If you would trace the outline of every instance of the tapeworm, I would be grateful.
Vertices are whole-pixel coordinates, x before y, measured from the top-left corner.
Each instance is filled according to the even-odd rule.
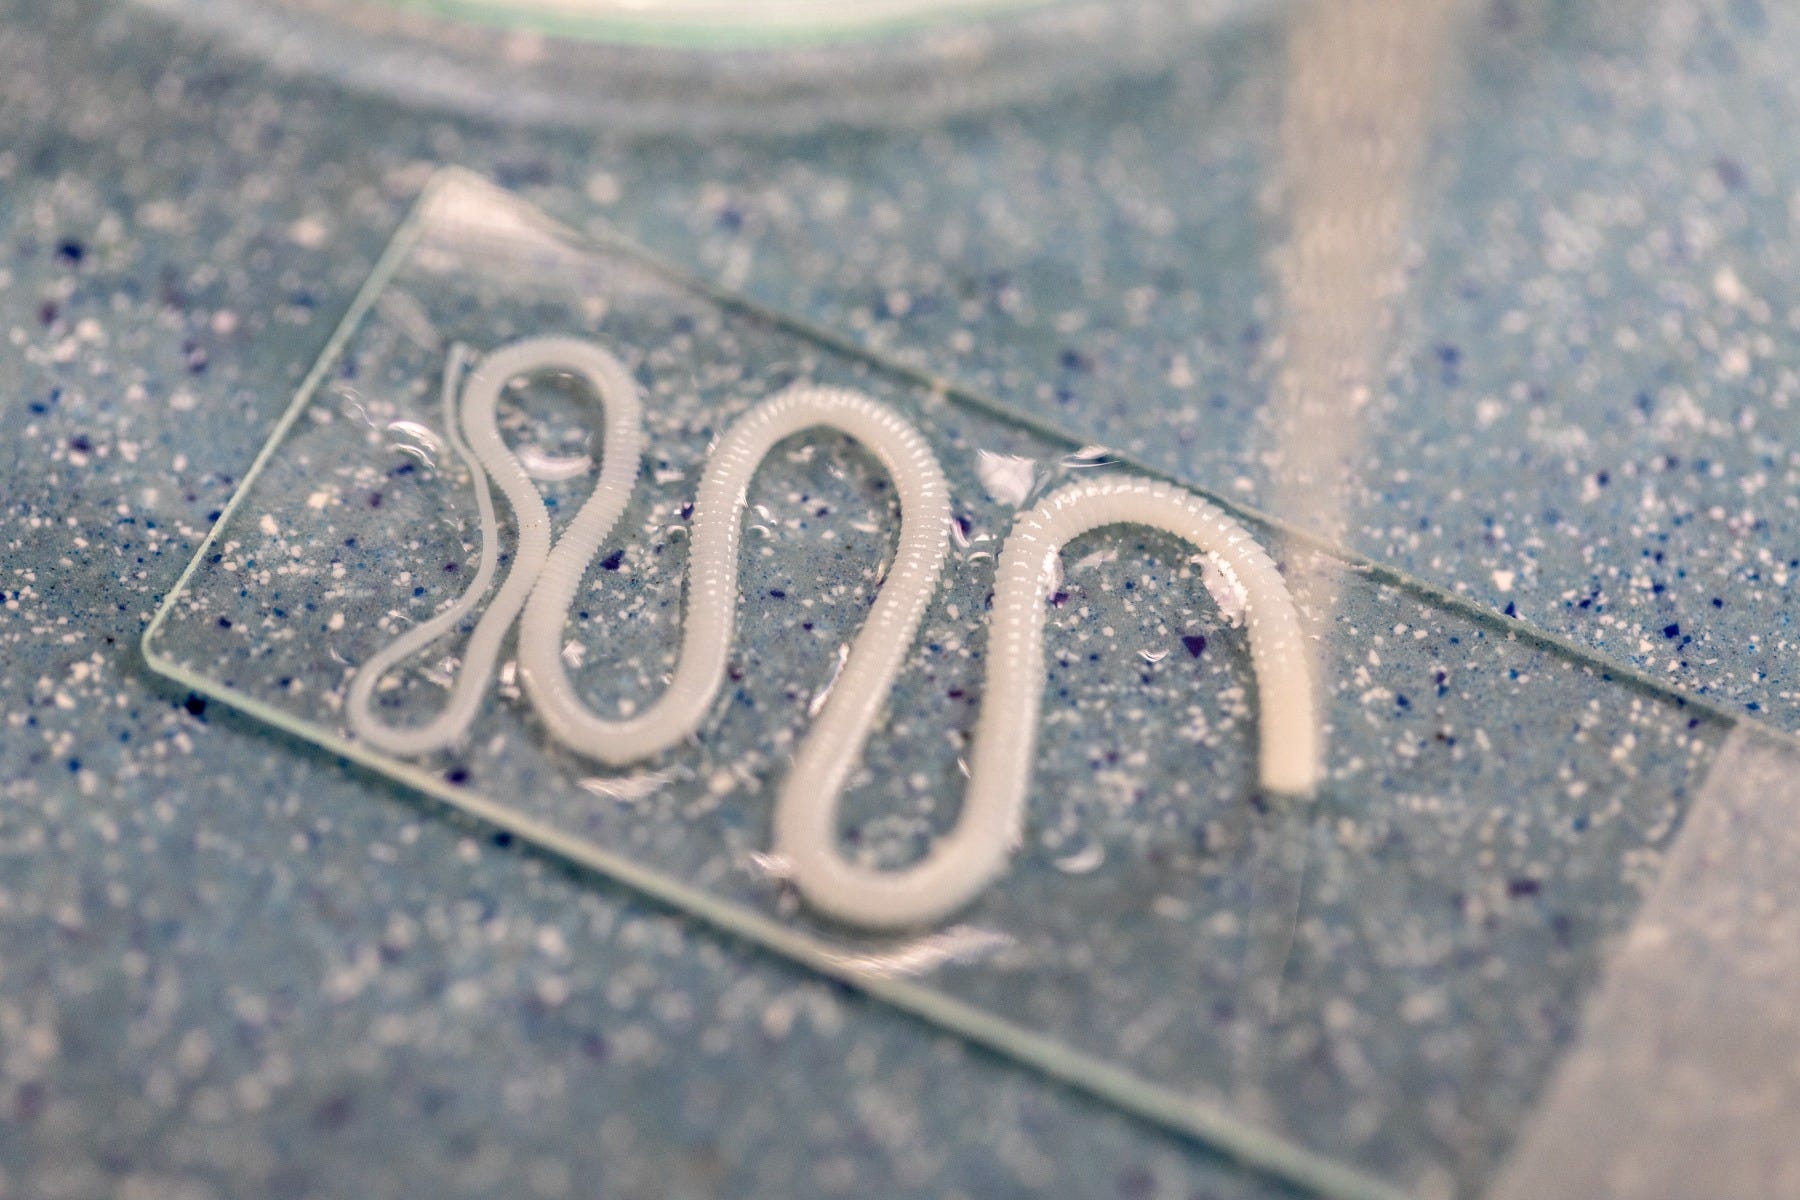
[[[974,734],[969,783],[957,822],[920,863],[896,870],[860,867],[843,857],[837,827],[840,798],[923,618],[946,559],[950,518],[949,487],[929,446],[913,426],[865,395],[846,389],[796,386],[759,405],[725,432],[704,471],[695,507],[682,647],[669,686],[642,715],[613,721],[595,714],[576,695],[559,653],[564,626],[582,577],[630,498],[642,444],[640,399],[629,373],[607,351],[576,339],[546,338],[518,342],[485,358],[462,390],[461,424],[472,449],[456,435],[455,383],[462,369],[461,348],[452,352],[442,395],[450,441],[475,478],[482,533],[482,561],[469,587],[452,605],[371,657],[352,680],[347,715],[357,735],[394,754],[417,755],[454,743],[468,730],[494,667],[504,633],[520,613],[518,660],[526,693],[552,737],[577,753],[614,766],[650,757],[697,730],[720,690],[734,629],[741,516],[755,471],[779,442],[810,427],[833,427],[867,446],[894,480],[902,528],[894,563],[775,801],[774,848],[794,885],[815,909],[837,920],[867,928],[896,929],[937,922],[970,902],[1001,873],[1020,840],[1044,683],[1045,604],[1063,547],[1080,534],[1111,524],[1142,524],[1163,530],[1220,559],[1244,587],[1252,662],[1262,701],[1259,777],[1266,790],[1305,795],[1316,787],[1320,749],[1311,678],[1299,616],[1277,568],[1248,532],[1218,507],[1169,483],[1114,478],[1065,487],[1019,517],[999,559],[987,655],[985,695]],[[530,477],[500,437],[495,410],[502,388],[514,377],[562,367],[590,381],[604,409],[605,434],[599,484],[553,547],[547,511]],[[444,635],[473,608],[495,575],[498,538],[488,478],[496,478],[514,512],[520,545],[498,595],[477,624],[445,711],[421,726],[399,729],[380,722],[369,707],[377,681],[398,662]]]
[[[1019,518],[1001,553],[989,629],[984,694],[973,742],[969,781],[957,823],[919,864],[899,870],[873,870],[852,865],[840,852],[836,821],[839,795],[853,760],[810,742],[802,747],[775,808],[775,850],[790,862],[793,881],[814,907],[849,924],[889,928],[931,923],[964,906],[998,876],[1019,842],[1034,754],[1045,672],[1043,643],[1047,604],[1063,545],[1087,531],[1119,523],[1158,527],[1218,557],[1233,571],[1245,589],[1252,661],[1262,698],[1261,780],[1269,791],[1307,793],[1315,784],[1318,758],[1310,681],[1298,615],[1275,565],[1247,531],[1215,506],[1167,483],[1106,478],[1062,489]]]
[[[854,762],[913,640],[935,587],[948,549],[949,491],[941,469],[925,439],[909,424],[865,395],[842,389],[795,386],[752,410],[723,435],[703,474],[694,511],[683,643],[673,678],[661,697],[641,715],[621,722],[600,718],[578,700],[560,657],[562,631],[568,609],[605,531],[567,532],[552,553],[526,607],[519,638],[519,668],[527,691],[550,733],[564,745],[607,764],[620,765],[666,750],[699,726],[722,684],[735,620],[741,515],[751,480],[765,457],[781,440],[812,427],[832,427],[868,446],[893,480],[899,499],[901,530],[894,562],[808,740],[834,761]]]
[[[516,342],[485,357],[462,388],[461,425],[470,447],[458,435],[454,397],[465,354],[459,345],[451,350],[442,391],[448,438],[474,478],[482,538],[482,558],[471,584],[447,610],[415,627],[368,660],[352,681],[347,705],[350,727],[363,739],[391,753],[413,757],[459,741],[474,719],[498,658],[502,640],[536,586],[551,553],[548,511],[531,479],[504,442],[498,426],[496,406],[509,380],[562,367],[582,375],[598,395],[603,410],[604,436],[599,482],[562,538],[597,547],[616,522],[634,488],[642,446],[641,403],[635,381],[613,355],[591,343],[571,338],[539,338]],[[370,709],[375,685],[396,663],[450,631],[480,600],[495,573],[498,546],[497,524],[489,488],[489,476],[498,481],[514,514],[519,542],[503,585],[472,633],[449,702],[436,718],[420,726],[402,729],[385,724]]]

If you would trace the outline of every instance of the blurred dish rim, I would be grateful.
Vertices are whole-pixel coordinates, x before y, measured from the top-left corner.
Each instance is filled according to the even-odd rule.
[[[716,49],[775,48],[883,38],[1056,5],[1067,0],[860,0],[849,4],[827,0],[765,0],[761,3],[735,3],[730,0],[379,0],[389,7],[446,19],[572,39],[677,48]]]
[[[1197,40],[1231,20],[1277,6],[1280,0],[884,0],[861,17],[841,15],[805,25],[797,14],[825,6],[794,0],[775,6],[790,16],[753,33],[745,22],[706,22],[701,15],[727,8],[716,0],[674,0],[680,20],[624,20],[622,14],[654,7],[643,0],[422,0],[125,0],[132,7],[159,15],[288,75],[324,80],[348,90],[386,97],[421,110],[452,111],[507,123],[604,128],[630,133],[786,134],[830,126],[918,125],[972,111],[1049,98],[1085,84],[1162,70],[1180,60]]]

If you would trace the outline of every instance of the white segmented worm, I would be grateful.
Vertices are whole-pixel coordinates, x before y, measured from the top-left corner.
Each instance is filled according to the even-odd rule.
[[[869,869],[849,863],[840,850],[837,822],[839,794],[861,744],[827,744],[812,738],[802,747],[775,806],[774,851],[788,863],[791,880],[814,908],[840,921],[869,928],[894,929],[934,923],[966,905],[1000,874],[1018,843],[1032,771],[1045,671],[1043,642],[1048,598],[1063,545],[1085,532],[1113,524],[1141,524],[1161,529],[1221,558],[1237,575],[1247,594],[1250,649],[1261,698],[1261,785],[1274,793],[1307,794],[1316,787],[1320,751],[1308,657],[1297,611],[1273,562],[1247,531],[1217,507],[1179,488],[1161,482],[1115,478],[1070,485],[1019,518],[1001,553],[989,630],[984,696],[973,740],[969,782],[956,824],[918,864],[898,870]]]
[[[445,611],[413,628],[369,659],[351,682],[347,706],[349,724],[359,737],[391,753],[413,757],[457,742],[473,722],[498,658],[502,639],[535,587],[551,553],[548,512],[532,480],[505,443],[498,427],[497,404],[509,380],[559,368],[582,375],[600,397],[605,425],[599,482],[561,539],[598,546],[622,513],[635,483],[642,446],[641,403],[636,382],[612,354],[589,342],[569,337],[545,337],[515,342],[485,357],[462,388],[461,427],[474,452],[458,437],[454,398],[465,350],[454,346],[444,379],[444,405],[448,437],[475,480],[483,553],[476,575],[462,595]],[[449,702],[437,717],[417,727],[398,728],[382,722],[370,708],[375,685],[393,666],[451,630],[479,602],[494,574],[499,535],[488,482],[490,475],[505,493],[518,529],[518,546],[501,589],[472,632]]]
[[[641,715],[610,721],[591,712],[576,695],[559,654],[567,612],[601,538],[565,533],[550,556],[520,624],[519,662],[525,688],[549,732],[563,745],[599,761],[618,766],[665,750],[699,727],[722,684],[734,629],[741,520],[749,484],[764,458],[782,440],[809,428],[831,427],[859,441],[873,453],[893,481],[899,500],[901,528],[895,559],[803,750],[835,764],[840,779],[858,756],[928,605],[947,553],[950,510],[948,485],[929,445],[913,426],[860,392],[798,385],[761,404],[734,424],[720,440],[702,477],[693,516],[682,649],[669,687]]]
[[[664,751],[699,728],[722,685],[735,623],[741,521],[749,485],[762,462],[780,441],[810,428],[832,427],[865,445],[883,465],[898,494],[902,526],[894,561],[775,802],[774,848],[794,885],[814,908],[837,920],[867,928],[896,929],[933,923],[968,904],[1001,873],[1019,841],[1035,751],[1043,684],[1045,611],[1065,544],[1089,530],[1120,523],[1155,526],[1219,558],[1245,591],[1251,654],[1262,703],[1259,778],[1269,791],[1304,795],[1316,787],[1321,746],[1308,658],[1297,611],[1275,564],[1244,528],[1216,506],[1171,484],[1120,477],[1066,487],[1019,517],[1000,554],[987,653],[985,695],[974,735],[969,785],[956,823],[921,862],[898,870],[862,868],[843,857],[837,827],[841,795],[917,632],[942,570],[952,527],[948,486],[930,446],[913,426],[861,392],[795,385],[750,411],[723,435],[705,469],[694,511],[682,648],[670,684],[641,715],[606,720],[583,704],[565,670],[561,650],[564,626],[584,574],[630,499],[642,444],[639,390],[618,359],[588,342],[544,337],[513,344],[483,359],[463,389],[460,422],[470,445],[458,438],[454,399],[464,351],[453,348],[443,398],[451,444],[475,477],[483,543],[480,567],[467,590],[445,611],[413,628],[368,660],[351,683],[347,716],[357,735],[392,753],[415,756],[453,743],[472,723],[507,629],[519,618],[519,666],[526,693],[552,737],[583,756],[618,766]],[[559,367],[584,375],[601,398],[606,429],[598,484],[569,527],[551,546],[548,513],[528,473],[500,438],[495,407],[508,380]],[[402,729],[384,724],[370,712],[373,689],[388,669],[449,631],[474,607],[495,574],[498,530],[486,476],[496,478],[515,515],[520,544],[502,587],[472,635],[445,711],[424,725]]]

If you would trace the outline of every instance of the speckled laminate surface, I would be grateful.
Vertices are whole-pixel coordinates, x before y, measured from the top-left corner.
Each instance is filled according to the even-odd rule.
[[[278,77],[128,7],[14,2],[0,24],[0,318],[7,468],[0,631],[0,1112],[1,1194],[25,1196],[666,1195],[1274,1196],[1273,1185],[587,880],[421,811],[396,791],[161,684],[142,670],[134,643],[418,190],[438,163],[469,165],[578,225],[604,221],[703,273],[1239,498],[1280,508],[1279,449],[1265,415],[1280,310],[1269,252],[1282,230],[1265,192],[1279,156],[1281,20],[1252,14],[1213,31],[1174,72],[908,130],[703,139],[506,128]],[[1487,5],[1474,14],[1427,148],[1379,390],[1359,446],[1344,536],[1352,546],[1791,729],[1800,710],[1786,662],[1797,529],[1791,144],[1779,134],[1797,107],[1793,15],[1775,7],[1665,3],[1642,8]],[[1634,813],[1645,847],[1612,875],[1543,900],[1524,882],[1482,902],[1625,920],[1669,833],[1660,813]],[[1482,1179],[1517,1118],[1511,1108],[1481,1125],[1462,1179]],[[1534,1014],[1553,1046],[1572,1037],[1573,991],[1562,1009]],[[1524,748],[1519,769],[1554,775],[1557,762]],[[1319,1051],[1355,1071],[1353,1038]],[[1539,1046],[1518,1102],[1543,1078]],[[1598,969],[1591,944],[1568,989]]]

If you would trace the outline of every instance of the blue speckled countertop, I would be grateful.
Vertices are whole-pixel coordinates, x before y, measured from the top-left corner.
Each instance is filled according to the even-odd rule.
[[[8,454],[0,532],[0,1197],[657,1196],[1277,1197],[1277,1185],[608,887],[419,808],[404,793],[164,684],[143,669],[136,642],[425,180],[444,162],[478,170],[575,225],[613,227],[695,271],[1224,493],[1290,516],[1269,404],[1280,222],[1266,193],[1280,148],[1284,34],[1279,13],[1234,17],[1169,72],[905,129],[705,138],[505,127],[281,76],[135,9],[85,0],[14,0],[0,8],[0,414]],[[1353,548],[1790,731],[1800,727],[1792,591],[1800,576],[1800,300],[1793,289],[1800,13],[1750,2],[1571,5],[1479,4],[1418,162],[1419,189],[1338,535]]]

